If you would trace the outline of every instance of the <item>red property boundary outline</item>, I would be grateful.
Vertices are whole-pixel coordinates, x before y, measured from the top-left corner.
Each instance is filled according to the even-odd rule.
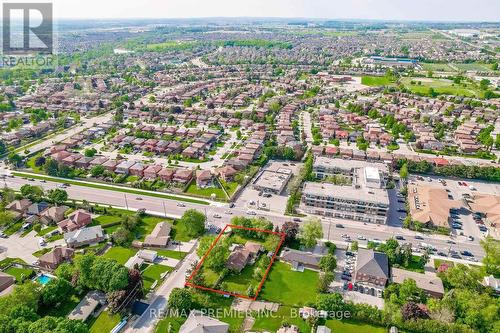
[[[285,239],[285,233],[266,230],[256,228],[252,228],[228,224],[222,229],[222,230],[212,244],[201,260],[193,271],[185,284],[187,286],[203,290],[215,292],[215,293],[237,297],[255,301],[259,294],[274,262],[277,254],[283,243]],[[235,229],[242,229],[254,231],[263,232],[280,236],[281,238],[280,242],[277,247],[272,257],[269,265],[266,270],[264,275],[258,286],[256,294],[253,298],[246,295],[210,288],[203,286],[197,285],[190,282],[197,273],[208,255],[217,243],[228,227]]]

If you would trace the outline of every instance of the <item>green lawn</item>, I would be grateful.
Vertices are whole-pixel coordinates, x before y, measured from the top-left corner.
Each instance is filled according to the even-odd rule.
[[[454,264],[454,262],[446,260],[438,259],[433,259],[434,263],[435,270],[436,269],[438,269],[441,264],[448,264],[449,266],[453,266]]]
[[[4,271],[4,272],[11,275],[15,277],[16,281],[16,283],[22,283],[24,278],[24,280],[25,280],[29,278],[33,275],[34,275],[35,271],[31,269],[25,268],[24,268],[11,267]]]
[[[192,181],[186,190],[186,193],[204,197],[208,199],[212,199],[212,194],[215,194],[216,199],[222,200],[226,200],[228,198],[223,190],[223,189],[215,187],[202,188],[198,188],[195,181]]]
[[[231,197],[234,193],[238,187],[240,185],[236,182],[225,182],[221,181],[221,182],[229,196]]]
[[[416,272],[420,273],[424,273],[424,267],[421,263],[420,261],[420,257],[418,256],[413,255],[411,260],[408,266],[404,267],[400,267],[407,270]]]
[[[40,230],[38,233],[38,236],[43,236],[52,231],[58,228],[56,227],[58,226],[49,226],[45,228]]]
[[[307,269],[302,272],[292,271],[290,265],[282,262],[275,262],[265,283],[258,298],[274,302],[282,303],[283,305],[294,306],[302,306],[309,302],[315,302],[317,294],[316,289],[318,282],[319,275],[317,272]]]
[[[9,265],[13,263],[27,263],[22,260],[23,259],[18,258],[14,258],[8,257],[0,261],[0,269],[3,269]]]
[[[22,220],[17,222],[13,224],[12,224],[4,230],[4,233],[9,236],[13,235],[15,233],[20,230],[23,224],[23,222]]]
[[[486,64],[475,62],[473,63],[453,63],[453,65],[461,71],[476,71],[489,72],[493,72],[492,65],[490,64]]]
[[[404,86],[414,93],[424,95],[428,95],[431,87],[436,93],[440,94],[461,96],[472,97],[480,97],[481,93],[477,87],[469,83],[457,84],[453,83],[453,81],[445,79],[414,78],[403,78],[401,81]]]
[[[338,320],[327,320],[325,325],[333,331],[331,332],[354,333],[386,333],[388,329],[381,327],[373,326],[369,324],[360,323],[355,321],[345,320],[342,321]]]
[[[100,314],[92,324],[91,322],[90,328],[90,332],[93,333],[100,333],[109,332],[120,322],[121,318],[119,314],[112,314],[107,311],[104,311],[100,313]]]
[[[138,250],[137,249],[120,247],[116,246],[111,248],[102,256],[116,260],[117,262],[121,264],[125,264],[128,260],[130,258],[136,254]]]
[[[429,71],[440,72],[440,71],[445,72],[455,72],[456,70],[451,67],[447,64],[435,63],[420,63],[420,64],[425,71]]]
[[[151,233],[157,224],[164,221],[171,222],[172,222],[172,220],[160,217],[152,216],[146,216],[142,218],[140,223],[135,227],[136,238],[140,240],[140,241],[144,241],[145,237]]]
[[[167,266],[156,264],[152,264],[154,265],[149,265],[142,273],[144,290],[149,290],[152,285],[156,280],[160,280],[162,274],[169,271],[173,270],[173,268]]]
[[[155,330],[156,333],[164,333],[168,332],[173,333],[178,333],[180,328],[187,318],[183,317],[166,317],[158,322],[158,323]]]
[[[384,76],[364,76],[361,78],[361,82],[363,85],[372,86],[385,86],[390,85],[393,83],[388,77]]]
[[[102,215],[98,217],[93,219],[94,224],[99,225],[104,225],[112,223],[120,222],[121,221],[121,217],[120,216],[112,215]]]
[[[184,258],[185,257],[187,253],[185,252],[173,250],[155,250],[158,254],[158,255],[166,257],[180,260]]]
[[[11,173],[16,176],[23,177],[28,177],[36,179],[42,179],[62,183],[67,183],[71,185],[81,186],[107,190],[134,194],[155,197],[187,202],[199,204],[204,205],[208,205],[209,203],[205,201],[194,199],[165,194],[151,191],[145,192],[125,187],[115,187],[107,186],[95,183],[84,182],[80,182],[68,179],[64,179],[42,175],[38,175],[30,173],[16,172]]]
[[[188,235],[188,231],[189,227],[186,223],[182,222],[183,221],[176,220],[173,225],[172,231],[171,232],[171,236],[172,236],[174,240],[185,242],[189,241],[193,238]]]
[[[233,292],[245,295],[247,294],[247,290],[250,285],[256,287],[260,282],[260,280],[256,280],[253,276],[254,269],[259,265],[257,261],[255,265],[248,265],[238,274],[230,274],[223,280],[227,285],[227,291]]]
[[[26,166],[32,170],[33,172],[41,174],[44,172],[43,167],[44,166],[35,166],[35,161],[38,157],[42,156],[42,153],[37,153],[29,158],[26,162]]]
[[[251,331],[267,331],[276,332],[281,326],[284,320],[285,321],[292,325],[295,325],[299,328],[300,332],[311,332],[311,328],[305,320],[301,319],[298,315],[298,309],[285,306],[280,306],[277,312],[273,313],[267,316],[265,315],[257,316]],[[362,330],[356,333],[364,333]],[[342,331],[332,331],[335,332],[344,332]]]
[[[51,251],[53,249],[49,248],[46,248],[39,250],[31,254],[36,257],[40,257],[45,254]]]

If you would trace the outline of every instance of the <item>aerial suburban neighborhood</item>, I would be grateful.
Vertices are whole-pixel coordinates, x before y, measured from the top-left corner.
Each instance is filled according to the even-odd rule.
[[[338,1],[318,1],[317,6],[301,0],[274,8],[282,0],[271,0],[269,13],[257,8],[268,7],[260,0],[248,5],[248,13],[225,0],[176,2],[176,10],[189,10],[169,19],[168,4],[151,0],[136,12],[123,0],[123,14],[103,5],[102,14],[84,14],[98,7],[76,0],[54,1],[54,35],[54,50],[29,49],[10,54],[4,43],[0,72],[0,305],[0,333],[145,333],[236,333],[241,332],[332,333],[479,333],[500,332],[500,24],[500,5],[475,13],[475,3],[445,0],[422,11],[398,0],[380,1],[381,9],[393,13],[387,3],[405,7],[402,16],[370,16]],[[22,58],[52,59],[51,66],[21,63]],[[359,6],[371,12],[377,2],[361,1]],[[331,10],[337,9],[350,19],[338,19]],[[4,30],[14,23],[2,22]]]

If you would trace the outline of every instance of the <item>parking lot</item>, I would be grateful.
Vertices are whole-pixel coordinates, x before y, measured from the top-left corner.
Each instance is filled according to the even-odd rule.
[[[479,193],[494,195],[500,195],[500,184],[471,180],[466,181],[441,177],[427,177],[411,176],[411,182],[422,183],[428,186],[444,189],[448,194],[448,198],[459,203],[461,207],[451,213],[451,227],[453,237],[458,237],[463,236],[469,241],[480,240],[492,232],[484,224],[484,220],[477,218],[475,219],[468,205],[467,200],[472,200],[474,196]]]
[[[265,170],[290,169],[292,174],[292,177],[281,194],[267,193],[254,189],[252,185],[255,180],[255,178],[251,181],[241,193],[235,203],[237,207],[245,208],[250,212],[254,212],[258,215],[259,211],[266,211],[280,214],[284,214],[289,194],[288,188],[290,183],[294,181],[294,177],[299,173],[302,163],[290,163],[278,161],[271,161],[265,168]]]

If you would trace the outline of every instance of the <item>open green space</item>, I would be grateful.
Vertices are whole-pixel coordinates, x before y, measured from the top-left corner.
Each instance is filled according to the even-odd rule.
[[[276,332],[281,326],[284,321],[288,322],[290,325],[294,325],[298,327],[301,332],[311,332],[311,327],[307,323],[307,322],[298,316],[297,317],[298,310],[288,306],[280,306],[277,312],[267,315],[257,316],[251,331],[269,331]],[[336,332],[343,332],[341,331],[333,331]]]
[[[24,280],[29,278],[34,275],[35,271],[31,269],[27,268],[22,268],[14,267],[12,266],[5,270],[4,272],[11,275],[15,277],[16,281],[16,283],[22,283]]]
[[[158,333],[163,333],[167,332],[174,333],[178,333],[181,326],[183,325],[187,318],[185,317],[166,317],[159,321],[156,327],[155,332]]]
[[[107,311],[102,311],[99,315],[93,322],[89,323],[90,327],[90,333],[98,333],[109,332],[120,322],[121,318],[119,314],[112,314]]]
[[[158,255],[166,257],[180,260],[184,258],[187,254],[188,253],[180,251],[172,250],[165,250],[161,249],[157,250],[155,249]]]
[[[420,63],[420,64],[425,71],[442,72],[456,72],[456,70],[449,65],[445,63]]]
[[[387,332],[387,329],[383,327],[379,327],[350,320],[342,320],[344,321],[336,320],[327,320],[325,325],[333,331],[331,332],[354,333],[361,333],[359,332],[368,333],[383,333]]]
[[[216,187],[198,188],[198,187],[195,181],[192,181],[189,185],[186,190],[186,193],[195,195],[207,198],[207,199],[211,199],[212,198],[212,194],[214,194],[216,199],[222,200],[226,200],[228,198],[227,197],[223,189]]]
[[[492,66],[491,64],[487,64],[475,62],[471,62],[473,63],[453,63],[452,65],[459,69],[461,71],[474,71],[489,72],[493,72]]]
[[[31,254],[36,257],[40,257],[45,254],[51,251],[53,249],[49,248],[44,248],[42,249],[37,251]]]
[[[302,306],[309,302],[315,302],[317,294],[316,289],[318,283],[319,275],[317,272],[311,270],[305,269],[304,272],[293,271],[290,265],[282,262],[275,262],[272,267],[259,296],[261,299],[280,303],[284,305],[295,306]]]
[[[171,267],[166,266],[157,264],[152,264],[154,265],[149,265],[142,273],[144,290],[149,290],[155,281],[160,280],[162,274],[170,271],[174,269]]]
[[[148,191],[143,191],[135,190],[130,188],[114,186],[108,186],[100,184],[88,182],[83,182],[60,178],[21,172],[13,172],[12,174],[16,176],[47,180],[55,182],[63,183],[67,183],[71,185],[81,186],[105,190],[107,190],[128,193],[161,198],[198,204],[204,205],[208,205],[209,203],[205,201],[183,197],[180,197],[156,192]]]
[[[361,78],[361,82],[363,85],[372,86],[387,86],[393,84],[393,82],[389,77],[385,76],[364,76]]]
[[[9,236],[10,236],[19,231],[21,228],[23,224],[23,220],[16,222],[8,226],[3,232],[5,234]]]
[[[136,254],[138,250],[137,249],[120,247],[119,246],[115,246],[115,247],[110,248],[103,256],[107,258],[113,259],[115,260],[122,265],[126,263],[128,260],[130,258]]]
[[[403,78],[401,81],[404,86],[412,92],[417,94],[426,95],[430,95],[431,88],[435,93],[440,94],[461,96],[470,97],[481,97],[481,92],[478,87],[470,83],[464,82],[456,85],[453,81],[445,79],[419,78]]]
[[[158,223],[165,221],[172,222],[172,220],[164,218],[153,216],[146,216],[141,218],[141,220],[133,231],[136,233],[136,238],[140,240],[140,241],[144,241],[145,237],[150,234]]]

